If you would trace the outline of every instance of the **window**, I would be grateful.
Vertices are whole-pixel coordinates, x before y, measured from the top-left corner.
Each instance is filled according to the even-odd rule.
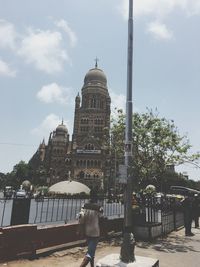
[[[90,108],[96,108],[96,106],[97,102],[95,97],[93,97],[90,102]]]
[[[94,150],[95,149],[94,145],[89,143],[90,144],[86,144],[85,147],[86,150]]]

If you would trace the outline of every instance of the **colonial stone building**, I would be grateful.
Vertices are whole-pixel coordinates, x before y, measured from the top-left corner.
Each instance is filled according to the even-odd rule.
[[[110,176],[110,163],[109,140],[110,118],[110,105],[111,101],[107,86],[107,78],[103,71],[99,69],[96,62],[95,68],[89,70],[85,76],[83,86],[81,92],[81,96],[78,94],[75,99],[74,122],[73,132],[71,141],[67,129],[63,122],[50,134],[47,146],[43,139],[43,141],[29,163],[34,169],[44,169],[47,177],[46,183],[50,185],[63,180],[72,179],[85,184],[91,188],[97,186],[100,188],[104,188],[108,181]]]

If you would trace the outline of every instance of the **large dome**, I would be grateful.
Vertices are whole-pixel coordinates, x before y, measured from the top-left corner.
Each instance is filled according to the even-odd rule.
[[[85,85],[91,83],[101,83],[105,85],[107,84],[107,80],[106,76],[102,70],[96,67],[97,68],[90,69],[85,76],[84,81],[84,83]]]
[[[56,133],[59,134],[68,133],[68,131],[66,127],[63,123],[62,121],[62,124],[58,125],[56,129]]]
[[[58,183],[57,183],[53,185],[49,188],[49,192],[61,194],[78,194],[83,192],[84,193],[89,194],[90,192],[90,188],[85,185],[81,183],[74,181],[63,181]]]

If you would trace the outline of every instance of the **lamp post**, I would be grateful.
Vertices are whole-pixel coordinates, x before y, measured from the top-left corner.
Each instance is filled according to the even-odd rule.
[[[125,202],[124,213],[124,229],[123,242],[121,248],[121,255],[120,255],[122,262],[128,263],[130,262],[134,262],[135,260],[134,250],[135,244],[134,238],[132,232],[132,194],[133,190],[132,185],[132,181],[133,177],[130,171],[130,167],[132,163],[133,158],[132,151],[132,76],[133,54],[133,0],[129,0],[129,7],[128,30],[128,43],[127,66],[127,85],[126,108],[126,115],[125,138],[125,164],[127,172],[127,178],[125,186],[124,198]]]

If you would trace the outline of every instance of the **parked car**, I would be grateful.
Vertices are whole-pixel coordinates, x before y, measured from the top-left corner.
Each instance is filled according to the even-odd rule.
[[[27,194],[25,190],[23,189],[19,189],[16,193],[16,198],[27,198]]]

